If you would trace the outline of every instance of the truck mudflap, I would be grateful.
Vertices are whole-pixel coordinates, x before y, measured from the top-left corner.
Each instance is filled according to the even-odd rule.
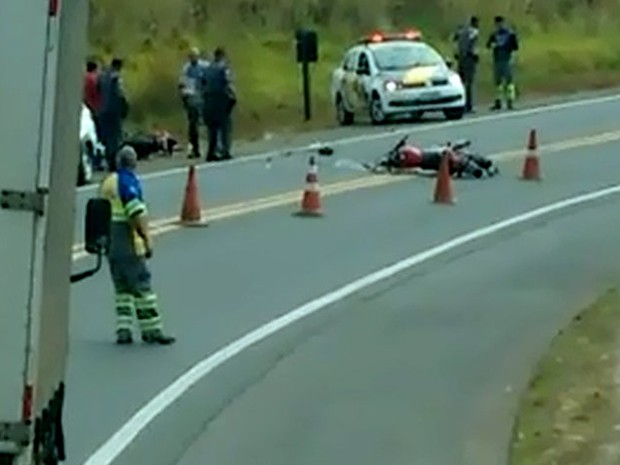
[[[41,414],[35,421],[33,447],[33,465],[55,465],[66,460],[66,455],[63,422],[63,413],[65,394],[65,384],[61,383],[46,408],[42,410]]]
[[[0,423],[0,443],[12,445],[15,450],[4,449],[6,453],[0,455],[0,465],[13,465],[16,457],[27,447],[32,443],[32,458],[31,465],[57,465],[66,460],[65,440],[63,422],[63,414],[65,394],[65,386],[62,382],[56,390],[52,398],[34,422],[34,432],[32,432],[31,421],[27,421],[16,423]]]
[[[14,423],[0,422],[0,448],[7,453],[3,455],[13,455],[19,452],[19,447],[26,447],[30,441],[30,429],[28,424],[23,422]]]

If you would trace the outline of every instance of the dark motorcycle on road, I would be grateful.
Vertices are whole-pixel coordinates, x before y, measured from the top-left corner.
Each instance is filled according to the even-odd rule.
[[[462,139],[442,145],[425,148],[408,143],[408,136],[404,136],[390,151],[372,163],[365,163],[364,168],[373,173],[394,173],[412,171],[432,171],[437,172],[440,168],[441,162],[445,152],[449,153],[449,170],[451,175],[459,178],[464,177],[482,178],[483,176],[492,177],[500,173],[496,164],[490,159],[468,150],[472,145],[470,140]]]

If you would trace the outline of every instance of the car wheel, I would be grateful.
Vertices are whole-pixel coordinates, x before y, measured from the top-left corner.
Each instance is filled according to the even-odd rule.
[[[456,109],[448,109],[444,111],[444,114],[447,120],[459,120],[463,118],[465,112],[464,108],[458,108]]]
[[[82,160],[80,160],[78,167],[77,186],[80,187],[85,185],[86,183],[86,176]]]
[[[93,169],[91,163],[91,153],[89,152],[93,148],[88,144],[84,144],[80,151],[80,157],[78,167],[78,177],[77,182],[78,186],[82,186],[88,184],[92,179]]]
[[[411,122],[420,122],[422,119],[424,115],[424,112],[420,111],[415,111],[410,114],[410,118],[409,118]]]
[[[354,118],[353,113],[348,111],[345,107],[342,97],[338,96],[336,104],[336,111],[338,123],[343,126],[347,126],[353,124]]]
[[[379,95],[373,94],[370,104],[370,117],[372,124],[377,125],[382,124],[386,122],[386,116],[384,111],[382,105]]]

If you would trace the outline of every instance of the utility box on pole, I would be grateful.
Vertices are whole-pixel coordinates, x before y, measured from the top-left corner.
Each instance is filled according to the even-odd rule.
[[[305,121],[311,120],[311,97],[310,76],[309,63],[317,63],[319,55],[318,36],[315,30],[303,29],[299,29],[296,33],[296,56],[297,62],[301,64],[302,68],[302,81],[303,91],[304,113]]]

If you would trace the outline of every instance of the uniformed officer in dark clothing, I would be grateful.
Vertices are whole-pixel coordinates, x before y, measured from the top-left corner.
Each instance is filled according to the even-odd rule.
[[[204,113],[205,123],[208,128],[208,135],[209,141],[206,162],[217,161],[216,152],[218,141],[222,151],[222,159],[232,159],[231,152],[232,110],[236,104],[236,95],[230,70],[226,61],[226,54],[222,48],[217,48],[214,54],[214,61],[205,69],[204,98]]]
[[[473,92],[475,81],[476,71],[479,59],[477,48],[479,33],[479,19],[475,16],[471,16],[468,26],[463,26],[458,29],[454,36],[454,41],[456,42],[457,50],[456,56],[458,64],[458,72],[464,84],[466,93],[466,112],[473,112]]]
[[[197,48],[192,48],[190,52],[188,61],[184,65],[181,74],[179,86],[181,92],[182,102],[188,118],[188,131],[189,141],[192,147],[190,158],[200,158],[199,127],[200,126],[203,107],[203,92],[204,76],[205,70],[209,63],[205,60],[201,59],[200,52]]]
[[[493,57],[493,72],[497,95],[492,110],[498,110],[502,108],[502,100],[505,100],[508,109],[513,109],[516,96],[516,88],[514,83],[513,62],[513,55],[519,48],[519,42],[516,32],[514,31],[505,24],[505,19],[500,15],[495,18],[495,30],[490,36],[487,42],[487,48],[492,49]]]
[[[105,71],[101,76],[99,80],[99,88],[101,95],[101,109],[99,115],[99,121],[101,132],[101,138],[106,150],[106,158],[108,166],[108,170],[112,172],[116,170],[116,155],[121,146],[123,139],[123,120],[127,117],[128,105],[121,76],[120,74],[123,66],[123,60],[116,58],[112,60],[110,68]]]

